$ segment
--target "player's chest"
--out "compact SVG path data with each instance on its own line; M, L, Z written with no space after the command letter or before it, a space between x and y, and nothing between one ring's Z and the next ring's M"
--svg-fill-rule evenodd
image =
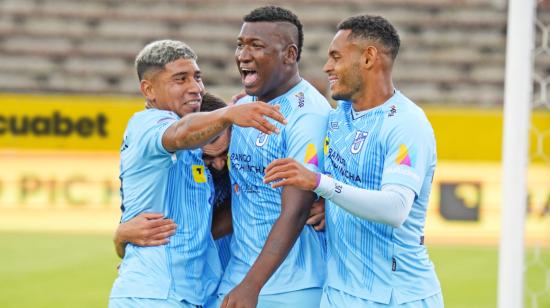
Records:
M265 134L253 128L246 128L234 127L232 133L229 151L229 160L233 162L250 163L267 166L272 160L283 157L286 152L286 144L284 140L284 135L282 132L279 134Z

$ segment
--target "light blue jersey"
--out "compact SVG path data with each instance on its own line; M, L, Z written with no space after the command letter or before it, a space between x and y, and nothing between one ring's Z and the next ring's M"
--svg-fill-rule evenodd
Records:
M369 190L380 190L384 184L399 184L412 189L416 194L411 212L402 226L397 228L359 218L326 200L326 227L328 247L328 286L366 300L388 304L393 295L393 302L398 304L424 299L440 292L440 286L432 263L428 257L427 250L423 243L424 226L432 180L436 163L436 151L433 130L422 110L397 90L392 97L382 105L354 117L351 102L341 102L338 108L330 114L328 126L325 171L334 178L344 183Z
M111 294L111 298L129 297L155 299L167 299L169 295L173 299L201 306L215 291L221 276L221 268L215 245L211 235L212 201L209 173L203 162L200 149L178 151L172 154L166 151L162 144L162 137L167 128L180 118L170 111L150 109L135 114L129 122L124 137L121 153L121 164L120 168L122 208L122 223L144 212L158 212L175 221L178 226L175 235L171 236L169 244L155 247L141 247L130 244L126 246L126 253L119 270L119 276L115 281Z
M231 246L231 258L222 279L218 293L225 294L241 282L259 255L274 224L281 212L281 197L282 189L274 189L269 185L263 183L265 169L270 162L277 158L291 157L303 163L313 171L323 164L322 148L326 132L327 119L330 107L326 100L311 84L303 80L285 94L270 101L271 105L280 105L280 110L289 123L285 126L272 122L281 130L280 134L266 135L252 128L233 127L229 151L230 173L233 188L232 197L233 235ZM287 257L261 290L261 295L282 293L323 286L326 272L324 233L316 232L311 226L306 225ZM245 97L238 102L243 104L256 100L252 97Z

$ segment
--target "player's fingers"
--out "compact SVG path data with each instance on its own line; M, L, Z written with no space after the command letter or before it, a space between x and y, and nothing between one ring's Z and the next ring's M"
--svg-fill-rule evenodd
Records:
M151 240L159 240L166 239L175 234L176 233L175 230L170 230L168 231L156 233L155 234L151 236Z
M141 214L137 216L140 216L147 219L159 219L164 218L164 215L161 213L141 213Z
M269 183L286 178L289 174L287 170L279 167L280 168L273 169L267 174L264 176L264 183Z
M164 245L168 243L169 243L169 239L159 239L157 240L148 240L145 244L144 246L157 246Z
M280 166L292 164L293 160L292 158L283 158L281 159L277 159L272 161L266 168L265 172L266 174L272 170L273 169Z
M268 105L269 107L270 108L266 111L265 115L273 119L282 124L286 125L287 123L287 121L283 114L279 111L280 107L279 105L272 106Z
M171 225L175 225L174 221L170 219L156 219L152 220L149 220L147 225L151 228L155 228L163 226Z
M306 224L311 225L316 225L320 222L320 218L319 215L313 215L311 216L306 220Z
M268 125L271 125L271 127L275 127L267 121L262 117L260 117L258 116L251 119L251 126L259 130L263 133L269 135L273 133L273 129Z
M287 179L282 179L284 180L281 180L272 184L272 188L277 188L285 186L291 185L293 184L291 180Z
M317 231L323 231L325 228L325 219L323 218L318 224L314 226L314 229Z
M280 131L277 127L268 121L265 117L260 115L256 115L256 119L255 120L260 124L266 129L267 129L267 134L276 133L277 135Z

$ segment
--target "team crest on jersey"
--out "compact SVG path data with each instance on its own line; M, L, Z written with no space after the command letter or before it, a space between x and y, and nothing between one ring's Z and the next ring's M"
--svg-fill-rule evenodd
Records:
M305 99L304 93L302 92L300 92L293 95L297 98L298 102L298 107L300 108L304 107Z
M266 144L268 135L262 132L260 132L257 137L256 140L255 144L256 146L261 147L265 145Z
M366 139L368 135L368 132L357 131L353 142L351 146L351 152L352 154L356 154L360 152Z

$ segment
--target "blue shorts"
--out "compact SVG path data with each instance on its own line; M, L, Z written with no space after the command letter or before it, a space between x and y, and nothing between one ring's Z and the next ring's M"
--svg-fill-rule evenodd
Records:
M282 293L265 295L259 295L257 308L272 308L289 307L312 308L319 308L321 298L322 290L321 288L310 288L306 289ZM215 306L216 308L220 307L226 294L220 294Z
M443 308L444 304L441 292L427 298L415 301L404 303L399 305L395 302L394 297L392 297L389 304L383 304L360 298L330 287L326 287L323 291L320 308L339 307L362 307L385 308L389 307L410 308Z
M163 299L140 298L130 297L132 298L118 297L114 297L110 299L108 308L148 308L152 307L159 308L193 308L202 307L183 301L179 301L173 298Z

